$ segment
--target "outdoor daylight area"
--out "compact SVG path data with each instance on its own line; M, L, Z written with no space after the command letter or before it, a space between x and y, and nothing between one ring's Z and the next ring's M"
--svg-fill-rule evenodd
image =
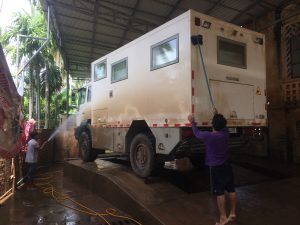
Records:
M300 0L47 0L0 0L0 225L131 225L299 225L300 187Z

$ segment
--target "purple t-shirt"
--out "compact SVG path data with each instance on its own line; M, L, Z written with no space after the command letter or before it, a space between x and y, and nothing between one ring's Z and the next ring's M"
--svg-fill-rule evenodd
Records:
M201 131L197 128L197 124L196 123L192 123L192 127L194 135L199 139L203 140L204 143L206 147L205 161L206 165L211 166L217 166L221 165L226 161L229 159L228 145L229 133L228 128L226 127L219 131L212 131L214 132L206 131Z

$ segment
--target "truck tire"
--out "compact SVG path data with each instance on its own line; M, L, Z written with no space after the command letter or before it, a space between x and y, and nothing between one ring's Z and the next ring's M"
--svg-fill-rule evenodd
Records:
M82 132L80 135L78 143L79 143L79 149L80 155L83 161L90 162L94 161L96 159L97 155L93 149L92 148L91 143L91 139L88 133L86 132Z
M149 176L152 172L154 168L155 162L155 153L153 147L153 145L150 139L147 135L143 134L139 134L134 137L134 138L131 144L130 149L130 160L131 166L134 172L139 176L144 178Z

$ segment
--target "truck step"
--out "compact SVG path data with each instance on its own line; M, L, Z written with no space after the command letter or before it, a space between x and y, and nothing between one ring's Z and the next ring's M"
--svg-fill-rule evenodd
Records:
M124 153L105 153L103 154L99 154L98 153L97 158L112 158L123 157L127 157L128 155Z

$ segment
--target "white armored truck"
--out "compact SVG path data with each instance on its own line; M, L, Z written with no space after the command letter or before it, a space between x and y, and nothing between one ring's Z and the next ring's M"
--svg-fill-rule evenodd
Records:
M192 155L193 150L192 146L194 142L190 124L187 119L188 114L194 114L198 126L210 130L214 107L227 118L230 131L234 137L242 135L252 129L260 129L267 126L266 97L265 39L264 35L191 10L190 10L114 51L93 62L91 66L92 72L90 85L81 90L85 93L86 106L90 113L86 113L81 108L80 114L85 113L81 118L75 131L75 136L78 141L82 159L86 161L93 161L99 151L110 150L118 154L129 156L131 165L135 173L143 178L150 175L157 161L162 162L167 159Z

